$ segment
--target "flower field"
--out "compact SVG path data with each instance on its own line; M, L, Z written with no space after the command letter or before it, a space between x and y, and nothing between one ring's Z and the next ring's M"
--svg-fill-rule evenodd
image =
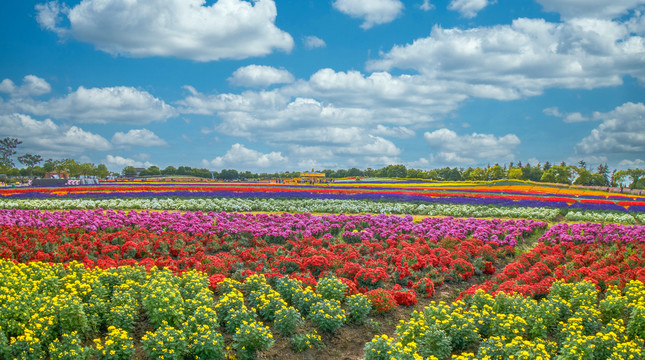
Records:
M3 190L0 205L0 359L298 359L303 358L402 359L643 359L645 355L645 226L641 225L641 198L580 190L487 184L453 185L422 184L413 182L338 183L330 186L273 186L266 184L144 183L137 186L130 182L85 187ZM494 199L500 203L452 203L434 199ZM504 201L530 201L517 196L539 198L532 206L504 205ZM411 197L377 201L359 196L379 194ZM290 196L284 194L314 194L317 188L332 198ZM312 207L328 214L312 215ZM596 221L579 222L586 217L595 217ZM557 205L543 208L537 202Z

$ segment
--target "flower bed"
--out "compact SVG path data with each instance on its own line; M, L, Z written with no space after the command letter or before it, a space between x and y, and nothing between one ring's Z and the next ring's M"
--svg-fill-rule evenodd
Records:
M542 222L522 220L483 220L479 219L427 218L416 224L408 217L360 215L312 216L307 214L262 215L183 213L71 211L67 212L11 211L0 212L0 222L4 222L0 239L0 257L26 262L33 261L66 262L74 260L104 268L123 265L163 266L178 272L195 269L208 273L229 276L237 273L244 277L256 272L281 276L290 275L314 285L322 275L335 273L352 289L362 292L384 287L388 289L398 284L411 290L421 286L423 296L432 295L428 289L447 281L458 282L467 280L474 275L494 272L493 262L514 253L514 245L545 226Z
M645 260L642 255L645 251L645 226L630 226L610 224L603 225L591 223L569 224L562 223L551 226L541 238L537 246L517 258L500 273L494 275L492 280L466 290L461 296L472 294L479 288L493 294L501 292L522 294L537 297L546 295L551 284L558 280L563 280L568 282L591 281L603 292L610 285L622 287L630 280L639 280L645 282Z
M568 284L560 281L551 285L546 298L539 302L519 295L513 296L501 293L494 297L480 290L472 294L466 302L458 301L451 304L442 303L434 304L413 313L410 320L399 323L393 337L377 335L365 345L365 360L394 359L444 359L450 357L463 359L641 359L645 351L643 340L645 336L645 285L639 281L628 282L623 290L612 288L602 297L593 283L583 282Z

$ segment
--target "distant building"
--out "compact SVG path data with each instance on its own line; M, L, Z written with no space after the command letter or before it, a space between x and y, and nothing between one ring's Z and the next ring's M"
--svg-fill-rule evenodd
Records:
M53 171L45 174L45 178L48 179L68 179L69 177L69 173L65 171Z
M303 172L300 174L301 180L302 182L313 183L320 183L325 181L326 177L325 173L318 172L314 172L312 168L312 172Z

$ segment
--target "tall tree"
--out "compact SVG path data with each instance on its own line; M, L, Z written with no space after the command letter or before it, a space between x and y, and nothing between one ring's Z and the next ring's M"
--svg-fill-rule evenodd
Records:
M33 172L33 167L43 161L42 157L39 155L26 154L18 157L18 161L24 165L28 168L29 177L31 177Z
M16 153L16 147L23 142L15 138L6 137L0 140L0 166L8 168L14 168L13 157Z

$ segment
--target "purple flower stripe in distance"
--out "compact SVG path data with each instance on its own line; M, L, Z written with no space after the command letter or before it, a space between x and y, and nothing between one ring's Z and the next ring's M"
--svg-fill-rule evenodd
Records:
M627 213L627 209L622 206L614 204L609 204L587 203L574 203L568 207L574 210L578 209L582 210L605 211L611 211Z
M247 192L225 191L197 192L183 191L169 192L130 192L108 193L99 192L95 193L71 193L63 195L57 195L46 193L24 193L4 196L5 199L46 199L50 198L71 199L85 199L89 198L100 199L125 198L171 198L175 197L184 198L216 197L229 198L291 198L356 200L422 202L444 204L485 205L531 207L548 207L561 208L568 207L568 203L550 201L499 199L468 197L440 197L436 198L420 195L370 193L352 194L344 194L297 192L263 192L253 191Z
M558 223L549 228L539 241L558 243L574 242L577 243L591 243L599 241L604 242L618 242L645 241L645 226L633 225L606 224L604 225L596 223L575 223L571 224L563 223Z
M630 212L636 213L640 213L645 212L645 206L630 206L628 210Z
M307 213L285 214L244 214L238 213L189 211L184 213L174 212L125 211L103 210L40 211L36 210L8 210L0 209L0 225L15 225L39 228L80 227L90 231L128 227L143 228L156 232L160 232L169 230L194 234L199 233L211 233L220 236L226 235L270 239L296 239L303 236L326 237L334 233L341 234L346 231L359 231L362 238L368 240L379 240L395 238L401 235L407 235L432 239L451 237L462 239L473 237L484 241L513 246L526 235L538 228L546 227L547 223L533 220L465 219L448 217L444 218L426 218L415 224L412 216L366 215L347 215L343 214L314 216Z

